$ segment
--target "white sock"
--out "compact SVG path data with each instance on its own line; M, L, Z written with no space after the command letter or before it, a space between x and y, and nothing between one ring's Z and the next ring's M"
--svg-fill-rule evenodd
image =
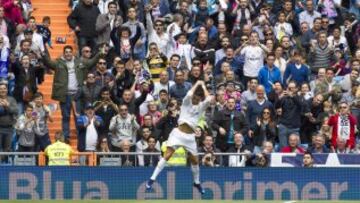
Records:
M191 170L193 175L193 179L195 184L200 184L200 174L199 165L191 165Z
M158 163L150 179L152 180L156 180L157 177L161 171L162 171L166 164L166 160L163 158L161 158Z

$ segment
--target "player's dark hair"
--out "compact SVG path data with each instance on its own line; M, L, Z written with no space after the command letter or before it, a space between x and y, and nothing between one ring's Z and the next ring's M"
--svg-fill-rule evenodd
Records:
M205 93L202 87L200 86L199 86L195 89L194 94L195 95L199 97L201 97L201 99L202 101L205 97Z

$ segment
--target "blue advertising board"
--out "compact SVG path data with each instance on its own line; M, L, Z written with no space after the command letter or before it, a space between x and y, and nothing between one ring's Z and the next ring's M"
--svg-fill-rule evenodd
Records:
M190 168L184 167L165 169L160 175L158 180L154 185L154 191L145 192L145 183L152 173L153 168L130 168L108 167L0 167L0 199L129 199L217 199L280 200L305 200L309 199L332 200L360 200L360 170L356 168L201 168L201 178L207 193L202 198L192 186L192 178Z

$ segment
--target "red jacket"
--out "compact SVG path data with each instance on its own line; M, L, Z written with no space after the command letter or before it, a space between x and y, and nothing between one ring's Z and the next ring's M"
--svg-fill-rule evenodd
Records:
M281 151L283 153L293 153L294 152L290 146L286 146L282 148ZM306 151L304 149L298 146L296 149L297 149L300 154L302 154Z
M337 145L338 131L338 124L339 114L337 114L330 117L328 123L329 126L332 127L332 133L331 144L335 149ZM357 121L355 117L353 115L349 114L350 128L350 135L348 140L347 141L346 146L351 148L351 149L355 147L355 128Z
M15 6L13 2L15 1L13 0L2 0L1 3L4 8L5 16L6 17L10 20L16 25L20 24L24 24L24 20L22 14L21 8L19 6Z

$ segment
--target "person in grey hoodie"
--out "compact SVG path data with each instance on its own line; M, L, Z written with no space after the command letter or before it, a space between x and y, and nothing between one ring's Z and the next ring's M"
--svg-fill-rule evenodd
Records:
M126 104L120 104L119 107L119 114L113 117L110 122L109 129L111 133L110 139L111 141L111 151L120 151L120 144L122 140L129 140L132 146L134 146L136 142L136 135L137 131L140 127L136 120L135 116L128 113L128 108Z
M13 127L16 122L16 118L18 113L18 109L16 100L12 97L7 95L8 92L7 81L2 80L4 81L0 81L0 151L9 152L10 150L12 136L14 132Z

